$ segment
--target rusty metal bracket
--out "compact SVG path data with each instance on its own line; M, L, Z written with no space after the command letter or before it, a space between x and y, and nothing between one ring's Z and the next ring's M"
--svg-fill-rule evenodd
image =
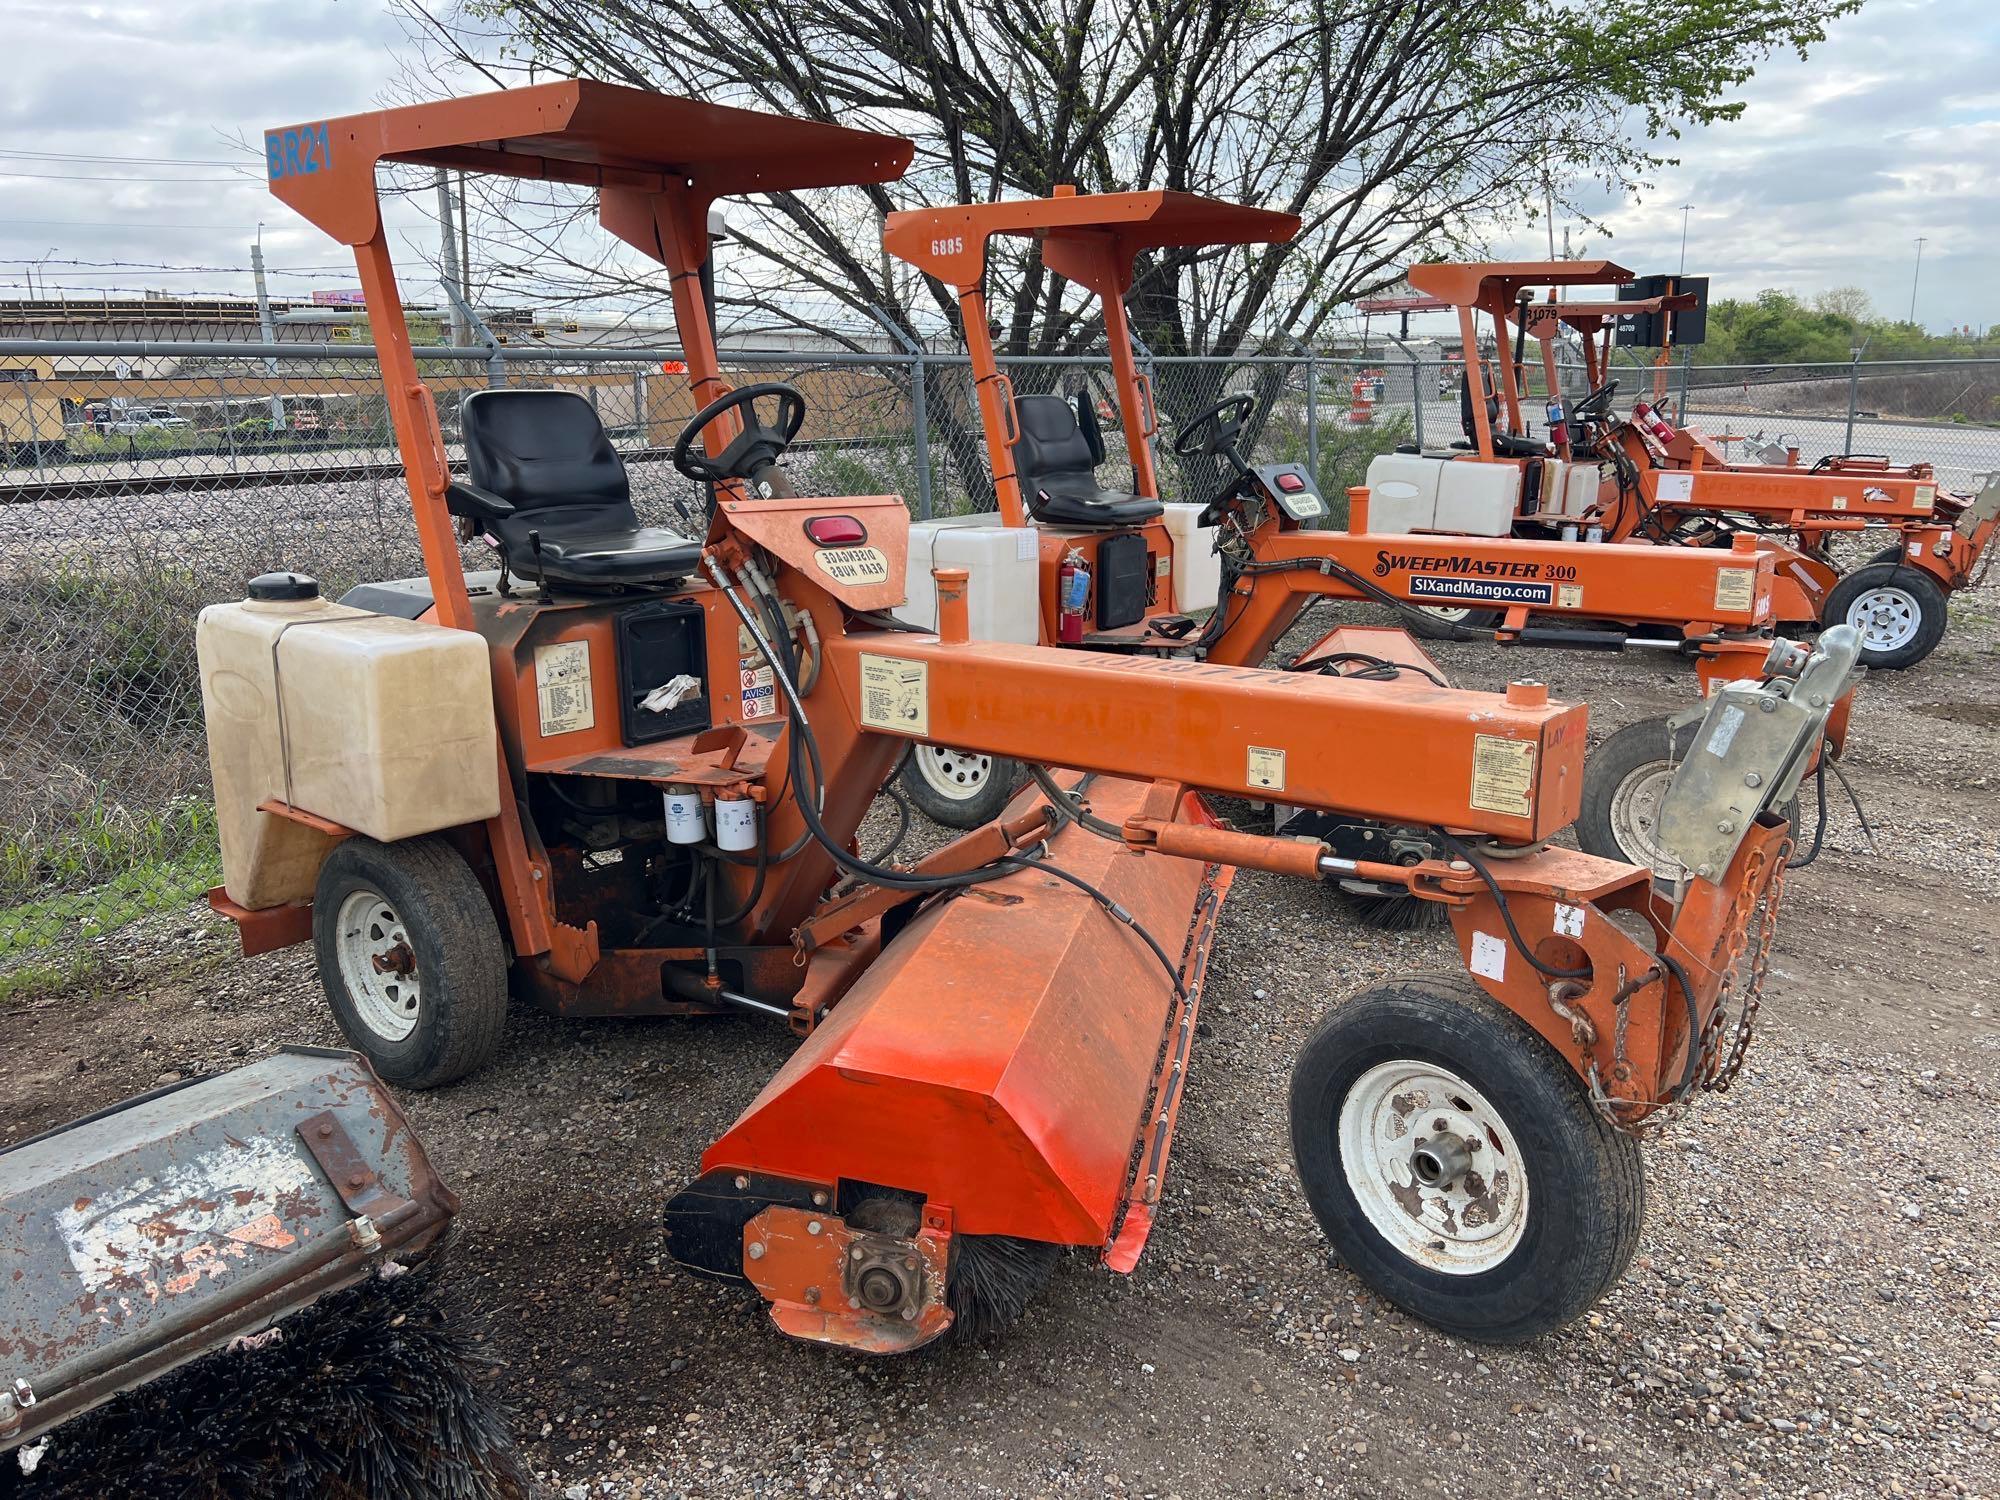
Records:
M308 1117L297 1126L297 1132L310 1154L351 1213L374 1220L406 1204L408 1200L388 1191L331 1109Z

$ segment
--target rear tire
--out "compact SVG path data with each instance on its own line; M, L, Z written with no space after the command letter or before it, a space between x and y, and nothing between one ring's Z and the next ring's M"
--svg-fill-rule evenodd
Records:
M485 1066L497 1053L507 1005L507 959L497 921L480 882L462 856L444 838L426 837L387 844L356 835L336 847L323 866L314 892L314 941L321 982L341 1031L387 1082L424 1090L455 1081Z
M1898 670L1916 665L1932 653L1945 631L1947 611L1946 596L1931 575L1916 567L1880 561L1865 565L1841 579L1828 594L1822 612L1822 626L1851 623L1863 634L1862 664L1871 668Z
M1437 606L1413 605L1414 613L1403 614L1402 620L1412 634L1424 639L1449 640L1458 638L1456 632L1460 629L1487 631L1497 628L1504 616L1504 611L1463 606Z
M1569 1322L1590 1308L1620 1278L1638 1243L1644 1216L1644 1182L1638 1146L1599 1116L1577 1074L1549 1044L1462 975L1425 975L1365 991L1333 1009L1303 1046L1291 1077L1290 1120L1295 1161L1312 1211L1345 1264L1389 1302L1453 1335L1493 1343L1521 1343Z
M957 831L977 828L998 818L1023 776L1013 760L943 746L915 743L900 778L905 792L915 806L932 821Z

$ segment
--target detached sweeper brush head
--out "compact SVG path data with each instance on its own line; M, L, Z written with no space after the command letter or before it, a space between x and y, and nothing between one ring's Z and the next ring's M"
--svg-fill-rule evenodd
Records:
M415 1270L369 1277L288 1317L269 1330L204 1356L57 1427L39 1443L0 1457L0 1500L452 1500L519 1500L531 1492L501 1407L473 1376L479 1364L441 1255L434 1254Z

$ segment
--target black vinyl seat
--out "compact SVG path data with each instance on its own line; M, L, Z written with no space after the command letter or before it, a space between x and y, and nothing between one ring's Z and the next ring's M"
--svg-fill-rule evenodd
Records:
M1504 430L1499 426L1501 402L1498 396L1488 395L1487 400L1488 423L1495 455L1501 457L1535 458L1549 456L1548 443L1529 436L1516 434ZM1461 374L1460 405L1462 430L1467 442L1460 446L1471 447L1476 444L1476 429L1468 371Z
M1093 469L1103 456L1101 445L1093 445L1082 430L1068 401L1057 395L1032 395L1016 398L1015 406L1019 436L1013 450L1016 471L1028 510L1036 520L1059 526L1090 528L1133 525L1159 517L1164 512L1160 501L1098 487Z
M631 500L627 472L590 403L575 391L483 390L466 396L460 411L470 483L453 483L447 496L453 513L475 518L497 542L512 573L533 578L539 566L529 533L540 533L539 571L550 579L591 587L660 584L687 577L697 566L701 545L667 529L641 526Z

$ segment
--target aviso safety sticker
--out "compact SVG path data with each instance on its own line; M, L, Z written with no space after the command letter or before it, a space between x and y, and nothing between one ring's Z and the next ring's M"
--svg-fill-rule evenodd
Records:
M1755 585L1756 573L1754 569L1727 568L1717 571L1713 604L1718 611L1746 612L1752 609L1755 602Z

